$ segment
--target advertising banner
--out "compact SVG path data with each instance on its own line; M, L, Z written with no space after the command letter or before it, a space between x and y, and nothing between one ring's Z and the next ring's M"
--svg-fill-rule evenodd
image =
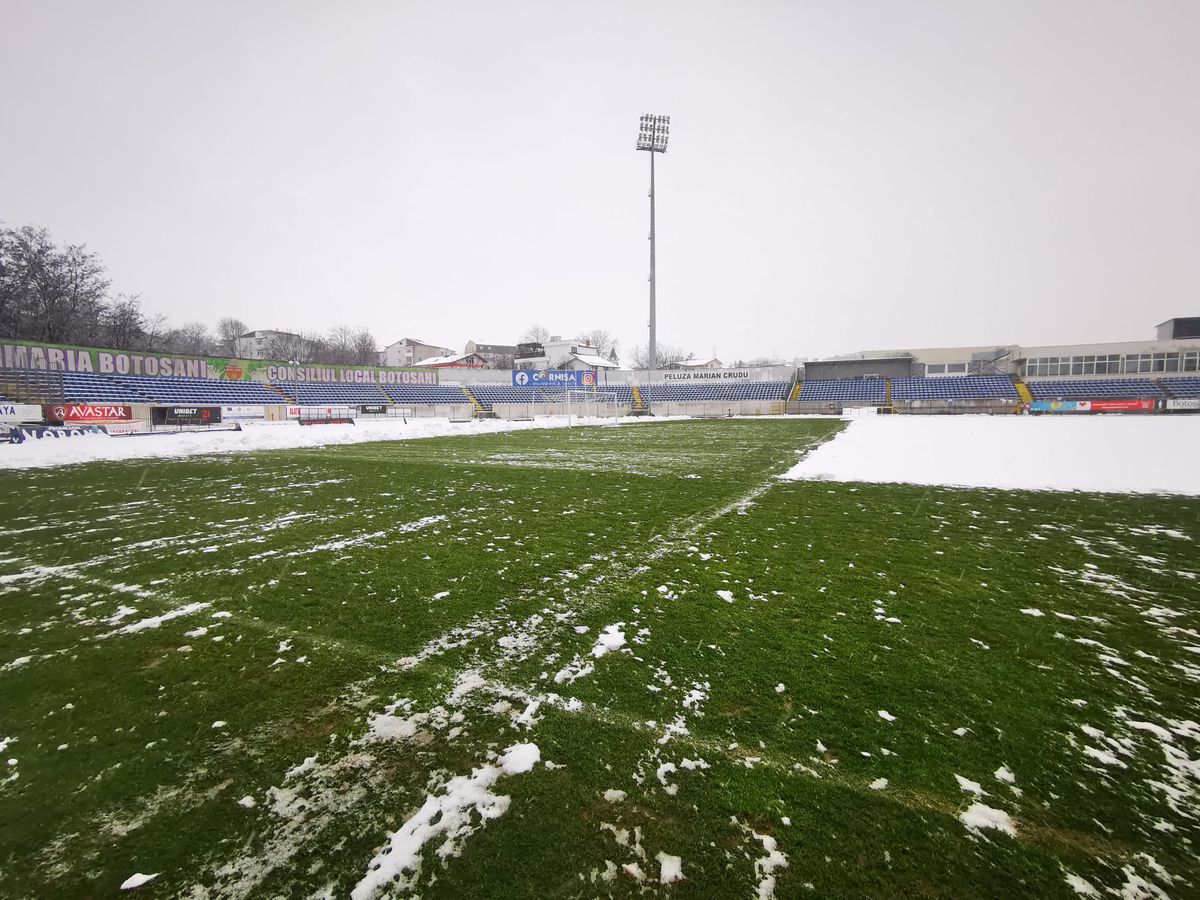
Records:
M45 416L48 421L72 424L102 424L112 422L127 422L132 420L132 408L126 405L90 404L53 404L45 406Z
M1026 404L1026 409L1032 412L1142 412L1153 411L1156 407L1157 401L1150 399L1122 399L1120 400L1072 400L1036 401Z
M110 436L117 436L148 433L149 429L149 423L144 420L133 420L128 422L120 423L109 422L101 426L94 426Z
M1120 400L1090 400L1090 411L1095 412L1135 412L1154 411L1157 401L1150 399L1124 399Z
M1090 412L1090 401L1055 401L1034 401L1025 405L1027 410L1034 412Z
M590 388L595 387L597 381L595 372L591 370L568 370L528 371L522 370L512 372L512 385L516 387L547 387Z
M44 419L42 406L30 404L17 404L4 402L0 404L0 422L40 422Z
M1167 410L1200 410L1200 398L1179 398L1177 399L1171 399L1167 400Z
M226 405L221 407L222 420L240 420L263 419L266 417L266 410L264 406L254 405Z
M321 406L317 405L307 405L303 406L287 406L287 418L292 419L306 420L310 419L321 420L352 420L356 412L357 407L338 405Z
M0 429L0 438L5 438L10 443L19 444L31 440L71 438L91 434L106 434L105 429L95 425L69 426L32 426L14 426Z
M218 406L171 406L167 407L155 407L152 411L152 420L155 424L172 425L187 425L202 426L220 423L222 416L222 409Z
M662 375L662 381L700 381L704 382L719 381L751 381L751 372L747 369L684 369L664 371Z
M289 365L277 361L185 356L165 353L124 351L28 342L0 342L0 368L16 370L73 372L106 375L129 375L153 377L184 377L231 381L253 381L285 380L324 383L381 384L438 384L438 370L368 366Z
M365 415L386 415L388 409L387 404L365 404L359 406L359 413Z

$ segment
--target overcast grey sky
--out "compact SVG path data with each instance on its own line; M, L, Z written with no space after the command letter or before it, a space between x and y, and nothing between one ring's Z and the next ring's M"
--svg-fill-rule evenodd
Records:
M672 115L671 146L659 166L659 339L726 360L768 354L817 356L869 348L1150 338L1155 323L1173 315L1200 315L1200 4L1194 0L930 2L612 2L69 2L1 0L0 220L48 227L60 241L85 242L107 262L116 286L178 322L237 315L254 328L322 329L340 322L368 326L383 345L408 334L460 349L465 341L511 342L534 321L564 335L605 327L627 347L646 341L648 154L633 150L640 113Z

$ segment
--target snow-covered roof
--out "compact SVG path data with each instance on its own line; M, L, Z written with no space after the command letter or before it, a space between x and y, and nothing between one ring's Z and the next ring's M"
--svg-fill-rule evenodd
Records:
M431 357L412 364L415 367L432 367L452 365L477 356L475 353L466 353L444 356Z
M715 358L709 358L705 359L698 359L682 360L676 364L682 368L693 368L710 366L714 362L720 365L720 360Z
M596 368L611 369L615 369L620 368L618 364L612 361L596 355L573 353L572 357L586 365Z

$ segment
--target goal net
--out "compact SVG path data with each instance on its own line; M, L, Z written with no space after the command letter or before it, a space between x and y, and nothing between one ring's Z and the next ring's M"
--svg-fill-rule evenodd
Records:
M568 419L570 424L572 417L583 418L598 418L611 420L612 424L619 424L620 417L618 397L614 393L583 390L568 390L565 397Z

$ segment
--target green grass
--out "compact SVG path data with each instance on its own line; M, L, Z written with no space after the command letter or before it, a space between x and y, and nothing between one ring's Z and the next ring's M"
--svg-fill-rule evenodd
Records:
M9 738L0 785L0 896L108 897L133 872L162 873L137 894L199 898L348 896L386 840L426 803L515 743L536 743L543 762L491 786L509 805L486 823L470 809L453 841L437 835L396 896L571 897L645 892L684 897L753 896L773 873L775 896L1075 897L1068 873L1117 892L1143 879L1174 897L1200 891L1196 790L1200 781L1200 553L1200 502L1186 499L778 482L799 453L836 433L838 422L739 420L507 434L0 474L0 739ZM1010 814L1018 836L968 829L959 816L975 801ZM620 623L625 647L595 659L590 651L604 628ZM658 852L681 857L685 882L659 886ZM210 605L137 632L122 627L196 602ZM763 837L774 840L787 864L766 872ZM405 725L406 737L360 740L387 722ZM963 791L954 775L980 783L984 798ZM640 884L619 868L637 862L648 878ZM993 776L1004 765L1016 778L1011 787Z

